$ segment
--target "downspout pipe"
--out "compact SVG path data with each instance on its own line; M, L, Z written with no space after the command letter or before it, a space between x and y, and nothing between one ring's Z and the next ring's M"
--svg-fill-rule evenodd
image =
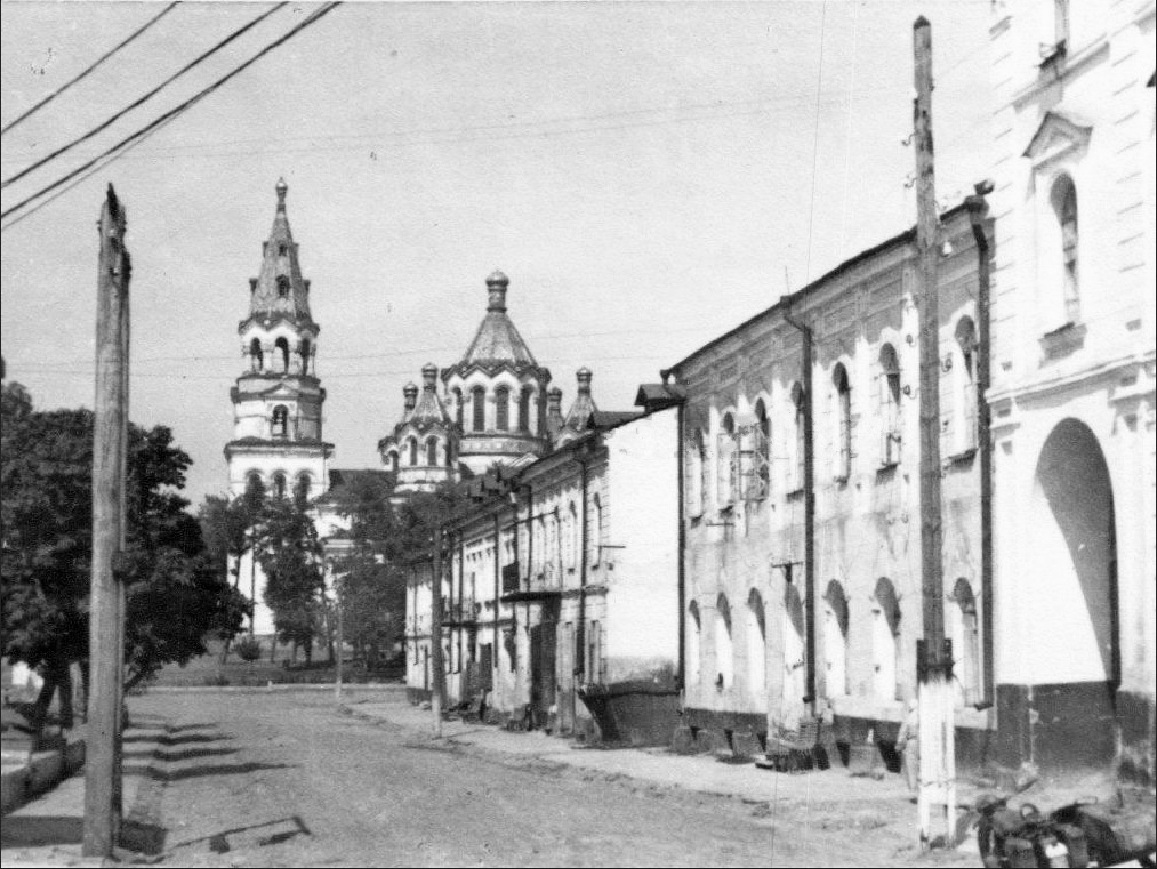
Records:
M983 668L982 695L978 708L988 708L993 705L995 690L993 499L991 427L991 412L987 397L990 381L990 318L991 262L990 244L985 229L988 207L985 195L994 189L991 180L975 184L975 193L965 200L977 249L978 288L977 293L978 346L977 359L977 395L981 545L981 625Z
M676 688L681 694L685 689L686 657L686 588L685 565L686 543L685 512L685 427L686 423L685 410L685 403L680 402L676 408L677 438L676 460L677 524L677 584L678 630Z
M577 681L581 684L587 680L586 665L586 594L588 563L588 499L589 469L588 460L585 455L576 455L576 460L579 464L582 497L581 518L581 541L579 587L578 602L579 606L578 625L576 634L577 658L575 670ZM585 446L579 449L585 450Z
M817 709L815 634L815 521L814 458L813 381L813 329L794 319L789 310L784 310L784 321L801 333L801 378L803 391L804 455L804 578L806 695L804 699L814 717Z

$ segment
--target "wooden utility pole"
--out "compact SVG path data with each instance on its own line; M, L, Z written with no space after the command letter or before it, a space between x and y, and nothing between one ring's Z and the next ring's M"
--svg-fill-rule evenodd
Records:
M336 616L336 624L335 697L340 700L343 692L344 638L344 603L342 594L344 577L338 575L335 580Z
M126 214L110 184L98 225L99 233L93 481L93 535L90 615L90 677L83 842L84 856L110 858L119 833L120 769L120 725L123 683L123 588L117 573L124 543L125 478L127 463L128 348L129 289L131 262L123 241L127 227Z
M433 716L432 731L433 738L442 738L442 711L444 691L444 670L442 646L442 532L440 524L434 528L433 543L431 625L431 646L432 688L431 707Z
M931 25L922 15L914 23L914 62L915 69L914 140L916 159L919 344L919 494L920 498L923 624L924 636L917 649L918 748L919 752L918 825L921 848L937 844L952 848L955 841L955 753L951 647L945 641L943 602L939 386L940 376L938 291L939 219L935 198L931 96L933 91Z

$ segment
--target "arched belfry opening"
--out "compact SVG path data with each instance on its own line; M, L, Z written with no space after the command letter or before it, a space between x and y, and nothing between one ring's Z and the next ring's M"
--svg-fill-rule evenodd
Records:
M1120 683L1120 655L1115 514L1113 493L1107 463L1096 436L1083 422L1069 417L1058 424L1047 437L1037 462L1034 483L1030 552L1042 581L1047 583L1052 615L1063 620L1065 638L1055 651L1068 659L1084 681L1105 681L1114 686Z

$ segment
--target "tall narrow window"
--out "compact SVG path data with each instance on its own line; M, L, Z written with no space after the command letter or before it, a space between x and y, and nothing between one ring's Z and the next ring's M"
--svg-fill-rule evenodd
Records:
M707 434L699 429L695 434L695 461L692 470L695 476L693 480L693 495L691 499L691 508L693 517L702 515L706 508L707 491L710 468L708 457L708 447Z
M1076 323L1079 319L1079 239L1078 216L1076 188L1070 178L1063 176L1058 182L1054 190L1054 202L1056 206L1060 225L1063 274L1063 293L1064 311L1067 322Z
M717 464L717 502L720 508L732 505L736 494L737 470L736 430L734 418L731 413L725 413L722 419L716 458Z
M795 584L789 580L785 583L784 594L784 607L782 611L782 629L784 657L784 670L782 695L785 704L790 708L802 703L807 692L806 635L805 612L801 594Z
M426 465L432 467L437 467L437 455L438 441L436 437L432 436L426 440Z
M748 596L745 631L747 651L747 678L749 697L761 699L766 688L765 683L766 676L765 665L766 648L765 633L765 615L762 597L758 590L752 589Z
M398 453L396 450L392 450L387 453L386 459L387 467L391 472L396 472L398 469Z
M891 344L884 344L881 349L878 361L878 374L876 379L878 395L878 410L881 422L881 447L880 462L881 466L891 466L899 463L901 439L901 399L902 393L900 368L897 353Z
M955 394L954 399L960 420L956 445L959 452L977 448L978 428L978 403L976 366L977 362L977 342L975 328L972 319L966 316L958 322L955 335L959 351L960 364L956 366Z
M273 477L273 493L275 498L280 499L285 499L287 492L287 479L285 474L281 472L276 472Z
M260 340L255 337L250 340L249 351L251 362L251 371L259 372L264 370L264 355Z
M698 687L701 667L701 625L699 607L697 601L692 601L689 606L686 628L687 636L686 658L687 680L688 686Z
M308 376L309 372L310 362L312 354L312 346L309 338L303 338L300 345L301 363L301 374Z
M978 610L976 602L970 583L965 578L959 578L955 585L952 597L955 604L950 622L954 659L954 672L957 690L958 705L974 705L982 699Z
M591 556L593 564L597 567L602 561L603 541L603 511L600 494L595 493L593 500L593 516L592 551Z
M503 386L498 388L495 395L496 405L496 430L504 432L509 430L509 403L510 393L508 388Z
M464 401L462 392L460 388L455 387L452 392L455 408L455 421L460 431L464 430Z
M729 604L725 595L720 594L717 599L714 626L714 635L716 670L715 686L718 691L726 690L732 687L734 679L734 652L732 642L732 622Z
M279 298L283 299L288 297L290 293L290 282L287 276L281 275L276 278L276 284Z
M416 438L411 437L409 440L409 467L415 467L418 465L418 442Z
M273 408L271 431L272 437L284 439L288 437L288 408L284 405L278 405Z
M569 506L568 521L568 557L567 562L569 567L573 569L577 566L581 545L581 524L575 503L571 502Z
M802 385L797 382L792 386L790 397L792 405L794 428L794 435L792 447L793 459L791 472L793 476L790 488L794 491L802 490L805 482L805 457L806 453L805 438L805 394Z
M829 583L824 599L826 605L823 637L826 672L826 692L828 697L847 695L851 695L851 672L849 656L849 611L847 598L840 583L834 580Z
M528 386L524 386L520 392L519 407L519 431L523 433L529 433L531 430L531 424L532 402L533 389Z
M288 373L290 362L290 350L288 340L284 337L280 337L274 342L274 346L280 358L281 370L282 373Z
M309 499L312 484L310 475L306 472L302 472L297 475L294 490L294 499L298 506L302 507L306 505Z
M846 368L841 364L837 364L833 374L833 382L835 403L834 430L836 451L833 456L835 479L842 481L849 479L851 469L852 447L852 416L851 411L852 399L851 388Z
M474 432L482 432L485 428L485 394L484 389L480 386L476 386L471 390L472 402L472 427Z
M877 583L874 596L873 619L873 661L875 673L874 685L876 697L884 700L903 699L901 655L901 613L899 604L892 582L886 578L880 578Z
M756 401L755 409L756 429L756 478L754 482L759 488L759 497L766 497L770 492L770 457L771 421L763 398Z

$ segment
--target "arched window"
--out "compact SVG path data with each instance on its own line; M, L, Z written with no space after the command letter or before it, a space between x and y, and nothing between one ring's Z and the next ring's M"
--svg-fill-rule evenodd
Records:
M697 601L692 601L689 606L686 629L687 633L687 643L685 651L686 681L687 685L697 687L700 679L701 633L701 624L699 608Z
M903 699L901 680L902 670L901 662L900 607L892 582L886 578L880 578L876 585L873 610L873 641L874 691L877 698L885 700Z
M247 482L246 489L243 495L246 508L252 513L256 512L263 502L265 495L265 487L260 473L256 470L250 470L246 478Z
M981 701L983 695L979 624L977 605L970 583L963 577L956 581L952 597L954 604L949 622L953 646L954 670L957 692L958 705L973 705Z
M705 509L706 489L710 471L708 461L707 434L701 430L697 430L693 433L689 451L690 455L686 470L687 478L687 503L688 515L696 518L702 515Z
M833 381L835 404L834 432L836 443L836 449L833 456L834 462L834 477L838 480L846 480L850 477L852 450L852 395L848 374L843 364L836 364L833 374Z
M301 365L301 369L302 375L308 375L310 368L310 361L312 353L312 346L309 338L303 338L300 345Z
M792 463L790 467L792 476L790 490L799 491L804 487L805 479L805 393L802 385L798 381L792 385L790 393L793 417Z
M471 390L472 402L472 427L474 432L481 432L485 430L485 394L484 389L480 386L476 386Z
M278 246L278 250L279 256L286 256L288 252L288 246L285 242L281 242Z
M308 472L300 472L296 478L294 488L294 499L299 505L303 505L308 502L310 495L312 483L311 477Z
M567 567L572 569L576 567L580 548L580 524L576 504L572 501L569 506L566 518L566 561Z
M454 386L452 393L455 409L455 420L459 430L460 431L464 430L464 412L465 412L463 395L460 388Z
M283 439L288 437L288 408L284 405L278 405L273 408L272 416L271 433L273 438L281 438Z
M391 450L387 452L387 469L395 473L398 469L398 454L397 450Z
M736 428L733 414L729 412L722 417L716 461L717 465L717 503L720 508L730 505L735 500L737 485L737 459Z
M260 340L255 337L250 340L249 350L251 370L259 372L264 370L264 355Z
M287 480L286 475L282 472L278 472L273 475L272 481L273 483L273 493L274 497L280 500L285 498L287 493Z
M1079 235L1077 197L1075 186L1069 176L1065 175L1060 177L1054 186L1052 198L1060 229L1064 312L1067 323L1079 322Z
M452 468L454 464L454 449L455 439L452 437L448 437L444 449L445 467Z
M977 448L978 425L977 366L977 341L974 323L970 317L964 316L958 322L955 333L959 354L960 363L955 367L954 411L960 421L956 427L957 433L954 452L970 450Z
M426 442L426 465L432 467L436 467L438 463L437 458L438 439L434 436L429 436Z
M509 399L510 395L508 387L502 386L497 389L495 394L496 408L496 430L504 432L509 430Z
M523 433L530 433L531 429L532 400L533 390L531 386L524 386L520 392L519 407L519 431Z
M714 626L714 636L716 671L715 685L717 690L722 691L732 687L734 679L734 654L732 642L732 627L730 607L726 595L720 594L717 599Z
M284 275L279 275L276 280L277 289L279 298L285 299L289 296L291 284L288 277Z
M411 437L408 442L409 448L409 467L418 467L418 442L415 437Z
M758 590L752 589L748 595L745 631L747 650L747 678L749 695L754 698L761 698L765 690L766 673L765 662L766 654L765 615L762 597Z
M284 337L279 337L274 343L275 350L280 354L281 372L288 373L289 369L290 355L290 350L288 340Z
M755 428L756 436L756 470L761 491L761 496L766 497L770 492L770 463L771 423L765 402L761 397L755 404L754 412L756 424Z
M897 354L892 345L886 343L881 348L878 359L878 374L875 379L878 395L878 411L881 422L881 442L880 465L884 467L898 464L900 459L901 434L902 430L901 399L902 394L900 365Z
M840 583L833 579L829 584L824 599L826 605L824 615L823 638L826 673L826 692L828 697L847 695L851 695L851 676L849 654L849 613L848 600Z
M789 581L785 583L782 621L784 657L784 677L782 694L785 705L789 708L798 706L806 695L807 664L805 615L802 598L796 585Z

